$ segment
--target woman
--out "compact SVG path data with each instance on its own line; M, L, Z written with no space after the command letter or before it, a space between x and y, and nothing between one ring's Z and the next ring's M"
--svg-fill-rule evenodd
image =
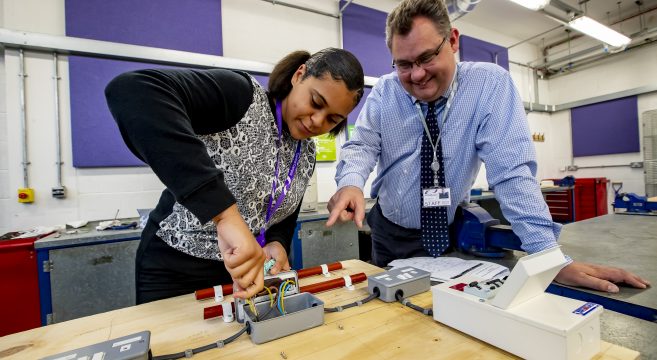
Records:
M272 257L277 261L272 273L290 268L287 257L302 198L315 165L315 147L310 137L327 133L338 134L346 124L346 117L358 103L363 93L363 70L357 59L350 52L329 47L312 55L303 51L292 52L277 64L269 77L269 94L250 76L243 72L219 69L199 70L144 70L123 74L111 81L105 90L108 104L129 149L150 166L166 187L143 232L136 260L137 304L184 294L233 280L235 287L234 297L251 297L263 287L263 262Z

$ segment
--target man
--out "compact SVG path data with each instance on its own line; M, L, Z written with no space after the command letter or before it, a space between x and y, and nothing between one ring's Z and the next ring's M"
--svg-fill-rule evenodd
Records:
M395 71L380 78L367 99L358 119L353 137L342 149L336 175L338 190L330 200L327 227L338 221L354 220L361 227L365 212L363 186L378 160L378 176L373 182L371 195L379 201L367 216L372 232L372 259L374 264L385 267L393 259L419 256L437 256L450 250L448 223L452 223L459 203L469 200L469 191L476 177L482 160L486 167L488 183L494 190L503 212L528 253L534 253L555 246L561 225L553 223L536 179L536 158L521 99L507 71L494 64L484 63L457 63L454 56L458 49L459 30L451 27L446 7L441 0L404 0L387 16L386 41L392 55ZM623 269L571 261L554 280L567 285L582 286L609 292L620 291L614 283L624 282L638 288L645 288L649 282Z

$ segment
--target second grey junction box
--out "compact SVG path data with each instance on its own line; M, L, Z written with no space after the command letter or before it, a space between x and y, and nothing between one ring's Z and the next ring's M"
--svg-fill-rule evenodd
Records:
M376 287L380 292L379 298L386 302L397 302L396 295L399 292L404 298L428 291L431 285L430 280L430 272L407 266L401 268L397 268L370 276L368 279L368 293L373 294Z
M269 310L269 314L265 318L258 321L254 321L254 315L247 304L243 305L245 317L245 322L250 328L248 333L255 344L259 344L274 340L288 335L322 325L324 322L324 303L320 299L309 293L302 293L284 297L285 315L281 315L276 306L270 311L269 302L264 302L256 304L255 306L259 315L265 315Z
M84 347L45 357L40 360L59 360L88 359L95 360L99 359L104 360L147 360L151 358L150 353L150 331L143 331L141 332L105 341Z

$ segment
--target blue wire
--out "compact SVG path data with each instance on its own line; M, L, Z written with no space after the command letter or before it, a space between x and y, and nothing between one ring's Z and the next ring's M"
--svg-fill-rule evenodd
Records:
M277 307L279 311L283 316L284 314L282 309L281 300L283 292L283 285L285 285L285 282L283 282L279 287L277 303Z
M282 315L286 315L285 314L282 308L282 297L285 292L291 287L294 285L290 282L286 281L282 282L280 286L279 287L277 303L277 307L279 311Z

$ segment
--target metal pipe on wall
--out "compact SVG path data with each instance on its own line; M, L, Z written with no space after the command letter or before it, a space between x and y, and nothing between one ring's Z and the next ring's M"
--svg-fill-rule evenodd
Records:
M25 83L25 79L27 76L25 73L25 61L23 49L19 49L19 92L20 114L21 143L22 147L22 157L23 179L23 188L29 188L28 166L30 163L28 159L27 129L26 118Z
M53 73L54 103L55 140L56 148L56 159L57 185L52 188L52 196L56 198L65 198L65 189L62 183L62 165L63 165L61 153L61 132L59 108L59 81L61 78L58 71L58 55L55 51L53 54Z
M574 170L587 169L612 168L617 167L627 167L641 169L643 168L643 163L641 162L633 162L629 164L625 164L603 165L582 166L578 166L574 165L574 162L571 162L571 166L575 167L576 169ZM569 171L573 171L571 170L566 170Z
M338 24L338 37L339 47L340 49L344 49L343 32L343 18L341 10L339 13ZM339 7L339 2L338 5Z
M539 81L538 83L539 78L538 71L535 69L531 69L534 71L532 71L534 83L533 82L534 90L534 100L536 103L540 103L539 92Z
M629 46L621 52L613 53L602 53L594 54L584 58L579 59L573 62L570 67L568 72L561 72L550 75L549 78L552 79L563 75L567 73L571 73L577 69L584 69L587 65L591 65L601 60L606 59L633 51L646 46L655 45L654 41L649 42L644 42L634 45Z
M530 80L531 72L532 69L528 68L527 75L528 73L527 82L527 87L529 103L529 108L527 112L532 112L533 108L532 103L537 101L535 99L532 95L531 87L529 84Z
M331 17L335 18L339 18L339 15L337 15L319 10L288 3L275 0L261 0L270 3L273 5L279 5L292 8L299 10L311 12L313 13Z
M353 0L348 0L341 8L340 6L340 2L338 2L338 32L339 48L344 49L343 28L343 13L346 8L350 5Z
M349 0L339 9L339 13L342 14L347 7L351 4L353 0Z
M204 68L224 68L248 71L258 73L269 74L273 68L272 64L205 54L135 45L125 44L96 40L12 30L0 27L0 44L7 48L24 49L37 52L55 52L59 54L74 55L98 58L124 60L178 66L192 66Z
M542 69L546 68L552 65L561 63L566 62L569 60L584 56L593 52L604 52L604 45L601 44L570 54L557 59L550 60L535 66Z
M522 63L517 62L515 61L509 60L509 63L512 64L517 65L522 67L526 67L531 69L535 69L535 68L529 65Z
M507 47L507 49L510 49L517 46L527 42L534 39L538 37L546 34L554 30L562 28L565 25L560 25L555 27L523 40L522 40Z

